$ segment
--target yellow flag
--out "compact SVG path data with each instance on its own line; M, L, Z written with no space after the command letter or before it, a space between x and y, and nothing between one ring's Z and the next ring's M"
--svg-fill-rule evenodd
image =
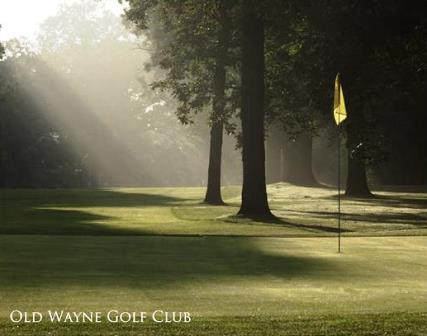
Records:
M347 115L345 103L343 91L339 78L339 74L338 73L335 80L334 99L334 107L333 112L335 121L337 125L338 125L347 118Z

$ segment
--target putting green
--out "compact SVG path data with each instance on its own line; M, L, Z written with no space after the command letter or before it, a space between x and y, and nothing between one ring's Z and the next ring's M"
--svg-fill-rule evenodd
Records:
M0 285L1 316L5 318L12 308L21 307L33 311L50 309L95 310L115 309L130 310L149 310L157 309L189 311L198 316L231 316L254 315L282 316L286 314L327 313L345 312L354 313L410 311L424 311L427 303L425 280L427 276L427 237L343 238L344 254L336 254L336 240L329 238L242 238L140 237L60 237L38 236L1 236L0 241L2 248L0 259L1 274Z
M425 194L386 194L375 200L345 200L345 235L342 241L344 254L336 254L337 241L333 230L336 220L332 212L335 202L332 191L325 189L311 189L274 185L269 187L272 206L282 222L266 223L235 219L229 216L235 212L238 200L238 188L227 188L225 194L231 207L208 207L198 202L204 191L199 188L171 189L123 189L86 191L72 190L27 191L13 190L2 192L0 250L0 335L273 335L422 335L427 333L427 286L427 237L422 235L425 231ZM107 312L112 309L123 311L189 311L193 317L192 323L171 325L149 323L144 325L103 323L97 324L12 324L7 317L13 309L44 312L54 310ZM286 196L286 190L296 193ZM403 234L407 236L386 236Z

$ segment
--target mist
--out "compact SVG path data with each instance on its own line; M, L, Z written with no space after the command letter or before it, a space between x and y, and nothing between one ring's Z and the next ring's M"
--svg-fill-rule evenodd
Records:
M207 186L209 160L217 161L222 169L211 169L219 176L215 186L240 185L242 181L241 105L240 46L238 22L232 22L235 26L227 54L229 65L224 66L224 105L219 113L215 111L214 73L215 53L215 22L207 20L207 30L194 35L191 29L193 22L178 21L168 29L168 7L162 15L150 12L150 20L138 27L138 16L120 15L111 9L111 1L79 1L62 3L55 14L45 19L31 41L22 38L3 41L0 45L6 51L0 63L1 156L0 161L0 187L43 187L50 188L135 186ZM353 111L362 111L367 117L357 134L361 138L350 146L345 130L337 130L331 119L332 85L337 66L329 63L317 69L310 57L316 58L315 49L293 54L293 38L281 32L291 28L278 25L277 29L279 49L274 49L274 39L265 43L273 52L266 57L265 147L266 179L268 183L285 182L307 186L336 185L338 172L337 147L341 144L341 182L345 181L348 174L348 159L362 147L360 161L366 163L367 177L373 184L402 185L425 184L427 159L423 154L427 145L425 134L426 117L421 58L394 64L392 53L403 54L406 46L397 40L395 47L378 46L382 52L390 52L389 64L374 54L372 62L382 67L384 78L393 77L397 88L404 87L403 91L384 85L375 92L376 104L367 99L355 99L348 104ZM212 133L218 115L225 135L217 145L221 157L210 156ZM371 78L368 71L366 78L359 87L367 98L373 95L366 83L375 79L380 83L388 82L379 77ZM176 34L172 29L183 29L189 36ZM348 94L349 100L357 96L357 88ZM292 72L281 64L290 61ZM411 118L405 117L406 111L411 111ZM408 73L415 80L405 80ZM357 105L366 102L367 106Z
M202 115L196 116L190 125L182 125L176 117L176 102L168 92L154 91L149 84L162 77L161 71L146 66L150 61L150 56L144 48L146 37L133 35L123 24L123 19L106 10L102 2L79 2L60 6L58 13L44 21L34 44L21 40L12 40L5 43L6 57L1 63L2 73L13 85L14 94L21 103L17 106L10 102L14 112L4 123L4 128L12 133L7 137L18 146L14 155L3 159L9 162L3 166L3 173L10 176L3 179L3 186L37 187L152 186L205 186L206 182L209 148L209 127L207 118ZM233 136L227 136L224 140L224 173L222 178L223 184L238 184L241 180L239 153ZM17 138L22 136L23 131L28 142L20 148ZM16 170L18 166L33 168L19 174ZM28 117L35 121L30 126L23 120ZM32 154L22 147L33 148Z

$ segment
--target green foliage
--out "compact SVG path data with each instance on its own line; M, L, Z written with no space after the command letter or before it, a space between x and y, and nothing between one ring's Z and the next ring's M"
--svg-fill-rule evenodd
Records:
M12 92L0 102L0 112L5 130L0 141L4 150L3 174L0 179L1 184L9 186L48 187L127 185L200 185L205 178L205 128L198 126L206 122L200 117L195 118L198 128L182 127L174 114L176 103L169 93L151 89L149 83L158 79L162 72L157 69L149 73L141 70L141 63L148 60L147 52L138 48L139 40L122 26L121 19L103 11L101 4L80 1L60 7L59 12L44 22L36 42L36 52L23 41L8 41L8 59L0 64L1 74L8 77L1 86L2 91ZM13 152L25 154L21 162L22 167L16 169L18 155ZM47 141L53 133L56 141ZM39 162L50 161L49 167ZM23 136L19 129L27 130ZM174 162L174 170L170 166L170 161Z
M163 70L164 79L155 81L152 85L153 89L171 92L172 96L177 100L176 113L182 124L189 124L193 122L193 116L201 112L208 112L210 116L210 122L217 120L224 122L227 130L232 133L235 128L230 119L236 111L236 78L233 74L231 68L235 61L230 50L226 50L225 55L219 55L218 53L222 14L220 10L223 1L201 1L187 0L185 1L128 1L129 7L126 13L127 19L134 23L139 30L143 30L148 38L146 46L150 51L152 59L149 68L158 67ZM223 111L217 116L212 109L215 96L214 77L218 57L225 57L225 65L227 69L226 92L226 101ZM226 15L231 16L232 6L226 9Z
M426 33L425 1L415 1L408 5L402 1L391 1L387 2L369 1L346 3L335 0L291 1L280 7L276 4L270 6L271 11L267 13L266 55L267 89L267 111L270 122L279 121L291 137L305 131L316 133L320 127L334 128L331 109L334 77L337 73L341 73L349 113L351 117L344 124L352 138L347 143L348 150L354 157L367 163L371 166L382 165L387 158L391 159L394 165L401 165L400 155L407 155L406 148L410 148L412 165L427 168L427 156L419 153L426 153L427 145L425 138L425 92L426 46L424 42ZM274 14L273 7L282 15ZM412 135L409 139L406 135L409 131Z
M38 41L40 53L52 69L36 59L31 48L22 41L8 41L8 58L1 62L0 95L3 116L10 110L29 110L15 115L14 127L3 127L3 135L17 136L21 121L47 118L30 116L30 98L24 98L24 80L34 83L37 77L30 73L40 71L60 87L57 91L49 81L38 81L37 88L45 84L45 93L50 89L65 97L66 86L58 84L60 78L66 78L72 91L84 102L90 102L90 108L104 113L96 115L111 127L130 135L121 139L127 147L151 153L148 143L160 144L155 153L143 159L147 162L168 162L157 153L163 151L174 157L179 152L189 158L193 153L202 153L203 141L199 135L208 131L204 128L184 128L187 136L181 132L176 119L187 125L203 120L209 124L219 121L225 123L226 131L240 137L236 120L240 107L240 1L152 0L145 1L127 0L126 25L139 33L139 39L129 33L113 15L104 12L97 2L79 2L63 6L58 14L44 22ZM351 156L369 164L384 183L393 182L399 174L401 183L424 183L426 178L427 158L425 79L427 50L424 41L426 33L425 1L415 0L409 5L399 0L384 2L373 0L350 3L334 0L280 1L258 1L265 13L266 127L278 122L289 138L295 138L301 133L320 134L321 127L328 130L322 134L335 134L331 113L333 81L337 72L341 72L349 113L358 118L357 122L346 121L342 128L355 136L346 142ZM215 79L218 60L222 57L226 72L225 96L221 104L215 103ZM54 130L64 142L72 136L68 130L39 121L36 125L45 124L38 132L44 136ZM98 147L90 149L80 146L80 161L86 164L102 152ZM228 46L219 52L221 29L228 24L231 34ZM147 64L150 74L131 81L141 60ZM145 50L136 56L125 51L134 48L136 42ZM190 170L183 164L179 179L184 181ZM76 129L74 137L92 133ZM409 174L400 174L412 167L419 167ZM138 165L128 157L128 167ZM139 136L143 141L135 141L130 134ZM134 171L131 175L141 178L142 173ZM12 112L3 123L11 122ZM215 112L214 104L224 107ZM109 165L105 159L98 167ZM0 44L0 57L5 51ZM45 102L37 100L48 110ZM98 85L97 81L112 85ZM95 102L93 97L103 97ZM84 104L77 104L82 111ZM123 132L127 126L131 131Z
M1 158L0 165L1 177L0 186L50 186L54 187L71 185L75 183L79 184L85 174L78 159L73 157L66 131L56 128L40 110L48 108L45 101L31 94L41 85L47 85L40 78L49 78L51 92L59 93L62 88L57 81L52 80L52 74L49 68L35 56L33 52L24 45L15 40L7 43L8 58L0 64L0 70L7 86L6 94L0 103L1 124L0 143Z
M426 142L421 146L424 130L419 125L425 125L425 101L421 98L425 91L425 77L423 71L426 49L423 36L426 32L426 18L421 13L425 11L426 5L424 1L413 1L409 7L401 1L383 2L372 1L343 5L336 1L319 2L323 9L323 19L319 15L314 23L322 33L326 46L323 56L325 68L330 75L324 77L332 80L333 72L341 72L347 96L348 110L358 119L348 123L348 130L356 139L347 143L348 149L362 160L372 165L382 163L388 151L396 159L400 156L399 152L406 151L405 140L406 136L401 127L406 124L413 136L409 146L418 148L411 159L413 167L422 162L418 159L424 157L423 166L427 168L427 155L423 155L427 146ZM406 106L397 106L403 102Z
M266 98L267 102L266 111L268 124L279 123L289 139L294 139L301 133L316 133L319 123L319 117L315 102L313 75L308 73L308 69L313 70L313 63L315 63L314 48L312 38L315 33L312 29L307 19L292 2L275 3L268 8L267 15L265 56L266 60Z

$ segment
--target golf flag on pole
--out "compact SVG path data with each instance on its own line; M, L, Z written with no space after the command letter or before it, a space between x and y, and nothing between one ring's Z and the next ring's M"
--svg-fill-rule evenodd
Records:
M338 73L335 80L334 93L333 115L337 126L343 121L347 118L347 115L345 103L343 91L340 81L339 73ZM337 150L338 148L337 157L338 168L337 185L338 193L337 197L338 201L338 253L341 253L341 201L340 192L341 180L341 172L340 165L341 167L340 150L341 152L340 145L341 141L340 137L340 133L338 131L338 143Z
M334 99L334 107L333 112L335 121L337 125L338 125L347 118L347 114L346 109L344 97L343 90L340 82L339 73L338 73L335 80Z

